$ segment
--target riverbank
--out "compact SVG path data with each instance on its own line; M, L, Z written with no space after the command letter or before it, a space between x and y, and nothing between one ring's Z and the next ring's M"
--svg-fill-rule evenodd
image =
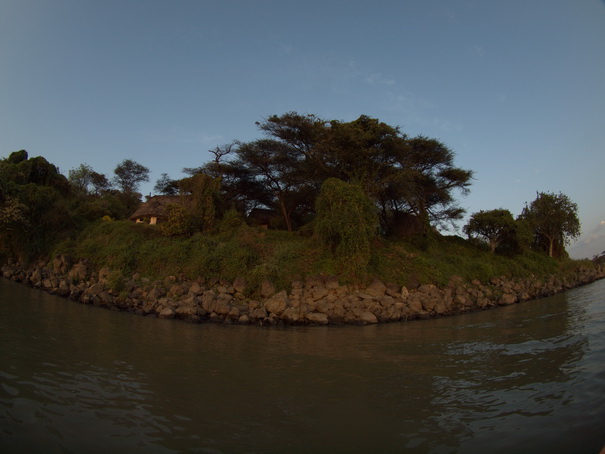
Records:
M448 316L531 300L559 293L605 277L605 264L581 268L561 276L551 275L541 278L533 276L522 279L514 279L503 276L491 278L488 283L476 279L468 282L457 276L452 276L447 285L440 287L430 284L409 288L375 280L367 288L340 284L336 276L316 276L292 282L289 289L280 289L267 280L258 289L250 290L242 277L232 281L196 279L188 280L173 276L160 280L152 281L136 274L127 279L107 268L95 270L85 261L74 262L63 254L47 262L42 261L29 266L12 263L2 266L1 271L4 278L25 284L81 303L148 316L170 319L179 319L195 323L208 322L267 325L290 324L326 325L331 324L356 324L360 325Z

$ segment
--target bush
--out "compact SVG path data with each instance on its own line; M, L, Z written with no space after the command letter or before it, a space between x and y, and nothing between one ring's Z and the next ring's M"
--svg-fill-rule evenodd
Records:
M322 186L316 202L317 217L315 221L315 231L320 243L333 253L340 262L344 275L362 276L366 274L371 255L370 242L377 235L378 221L378 213L372 202L359 185L347 183L339 179L331 178L325 181Z

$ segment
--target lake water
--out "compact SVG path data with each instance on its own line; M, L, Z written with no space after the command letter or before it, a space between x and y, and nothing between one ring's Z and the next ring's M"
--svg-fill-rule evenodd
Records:
M154 319L86 306L0 279L0 453L240 453L291 452L308 453L452 453L598 453L605 443L605 280L550 298L450 318L370 326L288 327L223 326Z

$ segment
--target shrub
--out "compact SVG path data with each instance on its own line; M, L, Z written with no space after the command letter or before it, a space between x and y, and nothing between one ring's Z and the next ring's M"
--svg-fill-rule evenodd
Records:
M330 178L325 181L322 186L316 202L317 217L315 221L315 232L320 242L334 254L341 264L344 274L356 276L362 276L366 274L371 254L370 245L371 239L377 235L378 219L377 211L372 202L359 185L348 183L338 179Z

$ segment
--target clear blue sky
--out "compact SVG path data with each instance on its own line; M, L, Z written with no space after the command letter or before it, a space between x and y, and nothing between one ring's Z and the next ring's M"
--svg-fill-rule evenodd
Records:
M311 113L325 119L353 120L362 114L373 116L411 135L421 134L440 139L456 153L456 165L476 171L471 194L460 201L470 214L482 209L507 208L516 216L538 191L563 192L579 205L583 237L568 249L574 257L590 257L605 250L605 204L603 198L605 162L605 3L601 0L411 0L407 1L253 0L0 0L0 158L20 149L45 157L65 173L85 162L110 178L116 165L128 157L150 168L152 182L141 189L147 195L162 172L181 179L183 167L196 167L211 159L207 150L234 140L251 140L261 137L254 123L268 116L292 111Z

